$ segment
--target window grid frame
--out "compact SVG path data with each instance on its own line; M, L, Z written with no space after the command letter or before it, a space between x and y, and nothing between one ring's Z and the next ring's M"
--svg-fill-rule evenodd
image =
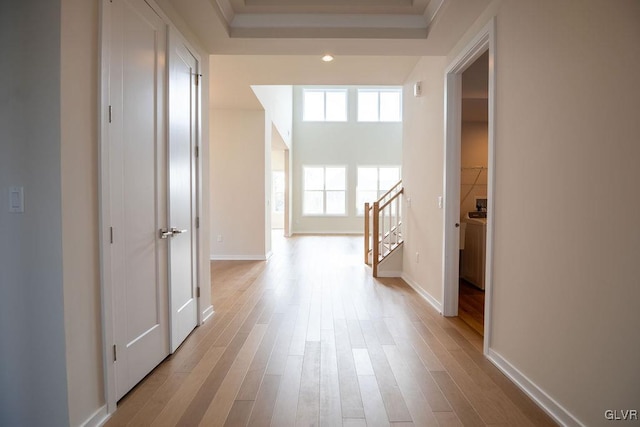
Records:
M302 117L302 121L308 123L345 123L349 122L349 90L346 88L303 88L303 98L302 102L303 106ZM307 109L306 106L306 94L310 92L323 93L323 120L316 120L306 119L305 117ZM340 93L344 95L344 120L327 120L327 92L336 93Z
M302 199L301 212L303 217L349 217L348 188L348 165L302 165ZM322 168L323 172L323 190L307 190L306 185L306 174L305 170L308 168ZM327 189L327 179L326 172L327 168L341 168L344 172L344 189L342 190ZM323 213L306 213L305 210L306 192L319 192L322 191L323 205ZM333 213L327 213L327 192L342 192L344 195L344 213L335 214Z
M402 104L403 92L402 88L357 88L356 94L357 104L357 108L356 121L359 123L402 123L403 119L403 113ZM397 93L400 95L398 111L399 120L381 120L380 116L381 110L381 93ZM360 93L375 93L377 100L377 116L376 120L360 120Z

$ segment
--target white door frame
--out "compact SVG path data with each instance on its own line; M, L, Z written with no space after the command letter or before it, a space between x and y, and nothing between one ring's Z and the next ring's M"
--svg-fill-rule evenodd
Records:
M495 173L495 58L496 53L495 44L495 18L492 18L482 30L463 48L461 52L449 65L445 71L445 160L444 183L445 204L444 210L443 279L443 316L458 316L459 258L460 184L461 158L461 137L462 73L479 57L488 50L489 54L488 124L488 200L485 281L484 353L487 354L490 342L493 264L493 256Z
M99 37L100 58L98 104L98 155L99 183L98 187L99 213L100 282L101 286L100 303L101 307L103 374L107 415L114 413L117 407L115 380L115 370L113 362L113 347L115 340L113 294L113 284L110 270L107 266L111 265L110 248L110 225L109 203L111 192L108 176L109 154L109 95L109 74L110 62L109 49L111 18L108 9L110 0L101 0L99 11L100 32ZM171 43L171 34L175 33L196 58L198 66L198 73L202 72L202 60L193 47L180 33L154 0L144 0L163 20L168 25L167 46ZM203 211L202 200L202 156L198 156L196 160L196 215L200 218ZM197 106L198 110L197 125L197 147L202 153L202 104L202 91L200 83L197 89ZM197 251L196 258L197 286L200 286L200 265L200 226L196 230ZM198 297L198 325L204 323L202 300ZM168 116L168 102L164 110ZM167 73L169 69L169 60L167 56ZM165 88L168 94L168 77Z

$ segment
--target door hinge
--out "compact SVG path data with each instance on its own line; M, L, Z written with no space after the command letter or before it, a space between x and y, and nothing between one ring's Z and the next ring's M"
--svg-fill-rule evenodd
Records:
M195 157L198 158L199 158L199 146L195 146Z
M199 298L200 298L200 287L197 287L196 290L196 297Z
M195 221L196 228L199 228L200 226L200 220L198 216L197 218L196 216Z
M114 362L117 361L117 347L114 343L113 348L113 360Z
M198 86L199 86L200 81L200 77L202 77L202 74L200 74L196 73L195 76L195 85Z
M112 123L112 107L110 104L108 107L108 122L111 123Z
M113 227L110 227L110 243L113 244L114 240L114 236Z

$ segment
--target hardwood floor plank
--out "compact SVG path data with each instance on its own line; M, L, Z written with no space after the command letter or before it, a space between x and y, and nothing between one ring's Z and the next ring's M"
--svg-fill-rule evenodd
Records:
M259 347L244 379L236 400L255 400L262 382L265 371L275 343L283 317L282 313L275 313L267 327L265 335Z
M166 406L171 399L177 392L190 374L178 372L169 375L168 379L162 384L137 414L128 424L129 426L147 425L151 423Z
M372 322L368 320L361 320L360 323L367 347L368 352L384 403L390 421L395 422L412 421L411 416L385 354L377 338Z
M356 319L347 319L347 325L352 349L361 349L366 348L366 344L360 326L360 322Z
M295 425L300 426L307 426L318 425L319 421L320 405L320 346L320 342L310 341L306 345L304 355L299 395Z
M342 424L343 427L367 427L366 419L362 418L344 418Z
M281 380L281 376L266 375L263 380L256 398L248 425L255 427L266 427L270 426Z
M415 380L409 368L405 363L399 351L396 346L383 346L383 348L395 377L402 393L403 398L406 403L412 419L413 423L420 426L436 425L437 421L432 412L425 397L422 393L420 387Z
M266 331L267 326L263 324L256 324L248 336L244 344L238 353L226 376L224 378L220 386L219 391L208 406L202 418L198 424L202 426L223 426L244 378L252 360Z
M435 412L434 414L440 427L464 427L460 420L457 416L455 412Z
M309 311L309 304L302 303L299 307L298 314L289 349L289 355L295 355L304 356L306 343L307 332L310 314Z
M335 319L334 326L339 382L342 411L344 418L364 418L364 411L358 383L357 375L353 352L350 344L348 330L345 319Z
M168 375L165 373L153 375L147 378L133 389L118 402L118 407L116 413L110 417L106 425L110 427L121 426L127 425L130 420L137 415L147 402L148 398L156 392L164 383L168 379Z
M154 420L152 426L171 426L176 425L212 371L225 351L224 347L211 347L200 362L187 377L181 386Z
M415 351L413 346L406 339L397 339L397 346L408 366L420 387L422 393L425 397L430 407L433 412L444 411L452 411L452 408L435 381L429 372L421 359Z
M360 387L360 392L362 397L366 422L368 427L387 427L390 425L383 400L375 376L371 375L359 375L358 379Z
M250 401L244 400L245 401L236 400L233 405L225 422L224 427L247 427L249 420L253 407L254 401Z
M368 376L375 375L369 354L368 349L353 349L352 351L356 372L358 376Z
M341 405L340 390L336 347L334 331L325 329L322 333L320 363L320 426L328 426L328 427L340 425L343 417Z
M202 384L186 410L185 410L177 424L183 426L190 426L197 425L204 415L210 403L215 397L222 383L242 346L243 346L249 334L237 334L231 343L225 348L223 353L218 362Z
M303 362L303 356L289 356L282 374L279 390L274 409L271 425L275 427L282 426L295 426L301 381Z
M289 354L289 350L294 330L296 320L298 313L298 306L289 306L287 310L283 314L283 319L270 357L267 366L265 374L270 375L282 375L284 371Z
M463 424L465 426L484 426L485 424L482 420L479 415L455 383L451 378L447 372L432 372L432 375L454 410L456 414Z

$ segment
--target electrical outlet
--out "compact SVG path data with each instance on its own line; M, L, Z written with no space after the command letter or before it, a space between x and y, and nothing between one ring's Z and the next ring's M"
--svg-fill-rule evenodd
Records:
M438 196L437 201L439 210L440 209L444 208L443 207L443 198L442 196Z
M222 235L218 235L217 238L217 242L223 242L223 237Z
M415 255L416 263L419 263L420 255L419 251L418 253L417 251Z

